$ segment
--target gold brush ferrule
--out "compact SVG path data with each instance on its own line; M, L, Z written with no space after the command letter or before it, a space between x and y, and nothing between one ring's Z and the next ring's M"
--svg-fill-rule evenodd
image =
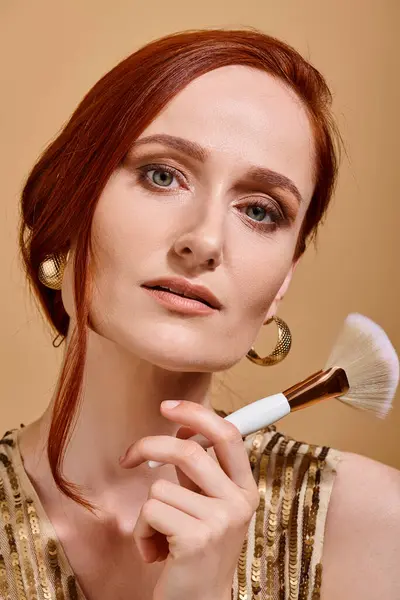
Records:
M308 407L323 400L337 397L347 393L350 387L347 376L343 368L334 367L326 371L319 371L283 392L289 403L291 408L291 412Z

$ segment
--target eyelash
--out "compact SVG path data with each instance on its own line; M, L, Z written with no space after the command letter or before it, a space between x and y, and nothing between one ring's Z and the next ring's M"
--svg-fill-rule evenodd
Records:
M267 199L264 202L260 197L238 208L258 207L262 208L269 212L273 223L264 223L252 219L243 213L241 213L247 225L256 230L266 230L270 232L285 222L287 218L282 207L278 207L275 201ZM139 182L152 190L162 190L163 186L159 186L153 183L147 176L149 171L156 171L167 172L176 177L181 184L187 184L186 179L180 171L170 166L162 164L148 164L138 169L139 177Z

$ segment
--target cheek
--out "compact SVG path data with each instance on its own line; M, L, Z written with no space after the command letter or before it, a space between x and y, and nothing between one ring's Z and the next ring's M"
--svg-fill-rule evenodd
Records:
M159 239L157 227L159 220L155 218L152 221L152 213L145 198L141 198L136 190L126 184L122 175L111 180L105 189L96 208L92 225L93 273L95 281L101 288L112 283L116 286L125 279L128 284L134 275L135 267L144 262L149 253L149 248L154 247L157 239Z
M154 272L154 257L161 257L157 265L160 269L161 258L165 256L165 247L168 236L168 220L165 214L160 214L160 207L125 181L123 173L113 178L103 192L95 211L92 226L92 248L91 269L93 280L93 289L91 305L91 318L97 329L106 327L107 322L118 320L128 322L132 320L131 310L134 292L138 282L147 278Z
M237 257L234 280L237 293L238 304L242 315L257 321L263 320L286 278L292 265L294 249L296 242L294 236L287 236L283 239L274 239L266 240L262 243L255 243L252 252L251 247L247 246L246 252Z
M132 272L132 268L137 269L138 265L145 264L151 254L164 250L182 217L181 203L173 203L154 197L149 196L132 183L123 171L116 173L107 185L97 205L93 220L92 231L93 248L98 261L102 267L124 272L128 269Z

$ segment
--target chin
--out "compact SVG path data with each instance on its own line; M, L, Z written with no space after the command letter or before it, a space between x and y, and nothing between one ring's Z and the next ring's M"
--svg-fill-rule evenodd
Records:
M184 372L206 372L210 373L227 370L241 359L241 355L232 355L232 340L227 340L225 348L223 343L215 344L215 335L176 325L163 327L159 324L147 325L135 323L129 328L120 324L108 322L106 326L104 321L93 328L98 337L110 343L114 350L121 351L132 355L133 360L137 359L145 361L167 371Z
M204 344L196 346L192 344L189 345L183 342L169 340L169 342L160 343L156 344L150 340L143 341L133 340L126 349L139 358L168 371L181 372L205 372L210 373L227 370L235 364L239 359L227 361L223 351L217 353L215 345L211 354ZM224 356L224 360L220 359Z

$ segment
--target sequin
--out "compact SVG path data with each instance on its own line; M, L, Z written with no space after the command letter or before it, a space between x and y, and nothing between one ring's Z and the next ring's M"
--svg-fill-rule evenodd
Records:
M259 492L260 500L258 508L250 525L248 535L243 545L233 584L233 599L238 600L320 600L322 573L321 552L326 513L319 511L321 493L328 501L341 454L327 447L319 448L302 443L276 432L274 428L268 428L249 436L248 449L249 459Z
M19 479L13 463L13 457L15 453L15 441L13 435L16 430L11 430L4 435L0 442L5 452L0 452L0 513L1 517L0 534L0 597L5 600L85 600L78 597L74 575L64 574L59 564L57 543L51 539L47 539L41 529L40 522L34 502L24 495L20 487Z
M329 499L339 453L326 447L318 448L297 442L276 431L274 427L269 427L247 437L249 461L259 491L260 503L251 521L238 561L232 588L232 600L320 600L322 579L321 544L315 545L323 536L325 514L320 511L321 498ZM0 441L0 598L6 600L86 600L70 568L61 557L62 552L59 542L48 535L48 524L39 517L41 513L30 496L21 486L14 460L16 454L15 437L16 430L10 430Z

